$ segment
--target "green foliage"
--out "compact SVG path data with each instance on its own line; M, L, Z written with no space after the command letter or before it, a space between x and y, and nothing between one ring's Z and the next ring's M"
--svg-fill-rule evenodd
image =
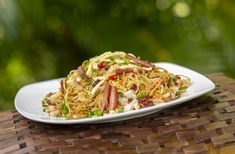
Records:
M235 78L235 20L234 11L235 3L231 0L153 0L146 1L142 0L131 1L125 0L112 1L106 0L101 1L91 0L59 0L55 1L49 0L0 0L0 7L0 111L9 108L13 108L14 97L18 89L22 86L29 83L65 76L71 69L76 69L84 60L109 50L113 51L120 50L130 52L150 61L167 61L176 63L193 69L202 73L223 72Z

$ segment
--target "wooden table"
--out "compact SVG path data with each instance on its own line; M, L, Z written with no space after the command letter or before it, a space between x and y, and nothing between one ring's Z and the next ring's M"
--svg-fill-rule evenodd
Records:
M227 77L220 73L208 75L208 77L214 81L216 85L216 89L212 92L194 100L182 104L145 117L119 122L113 123L86 125L52 125L34 122L23 117L15 110L0 112L0 153L81 153L92 154L105 153L116 154L123 153L127 154L138 153L183 153L187 154L198 153L210 153L231 154L235 153L235 90L235 80Z

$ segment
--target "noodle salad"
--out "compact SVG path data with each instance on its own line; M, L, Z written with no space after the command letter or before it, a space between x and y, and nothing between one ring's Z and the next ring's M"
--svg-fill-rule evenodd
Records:
M156 105L162 103L166 103L179 97L184 94L190 83L190 79L188 77L181 75L175 75L162 68L159 67L147 61L142 60L132 54L123 52L106 52L98 56L97 56L85 61L75 70L70 71L66 78L62 79L60 82L60 88L55 92L51 92L44 97L42 101L43 111L44 112L53 117L64 117L68 119L76 119L102 116L135 110Z

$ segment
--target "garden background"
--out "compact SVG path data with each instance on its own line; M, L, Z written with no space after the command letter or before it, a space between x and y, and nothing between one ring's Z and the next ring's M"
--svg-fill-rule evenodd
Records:
M52 79L65 76L72 69L76 69L84 60L99 54L105 51L115 51L120 50L130 52L150 61L155 62L162 61L171 62L185 66L204 74L215 72L224 72L227 76L235 77L235 1L231 0L114 0L24 0L0 0L0 110L13 108L14 97L18 89L24 85L35 82Z

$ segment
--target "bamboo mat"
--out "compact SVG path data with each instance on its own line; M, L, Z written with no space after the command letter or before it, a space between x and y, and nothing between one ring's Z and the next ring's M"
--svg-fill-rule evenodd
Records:
M216 85L216 89L212 92L196 99L145 117L113 123L86 125L52 125L35 122L22 117L19 113L14 110L0 112L0 153L55 153L104 154L110 154L155 153L159 154L172 153L183 153L187 154L202 153L235 153L235 135L235 80L227 77L220 73L208 75L209 78L214 81Z

